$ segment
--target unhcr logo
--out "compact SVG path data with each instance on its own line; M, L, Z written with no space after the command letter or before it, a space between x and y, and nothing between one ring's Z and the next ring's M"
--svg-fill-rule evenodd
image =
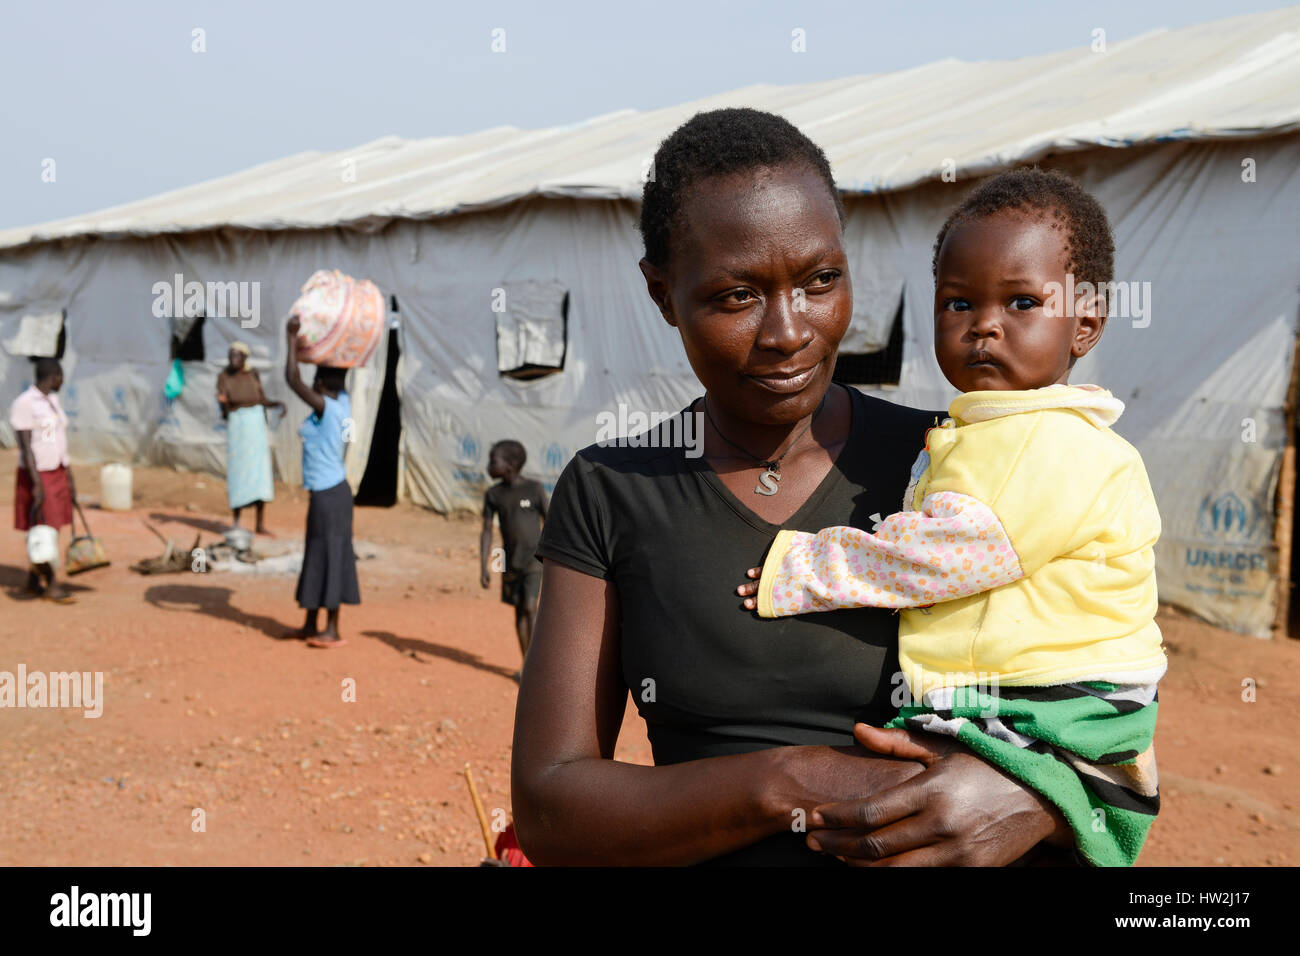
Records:
M241 327L246 329L258 326L260 321L260 281L185 281L183 274L176 273L171 282L164 280L155 283L151 290L155 296L152 307L153 315L158 318L199 317L222 318L239 317Z
M1230 540L1240 540L1254 538L1260 527L1260 509L1251 502L1243 500L1233 492L1227 492L1216 497L1206 496L1201 503L1198 515L1198 528L1203 534Z
M543 451L543 458L547 473L558 473L563 470L571 456L567 448L556 443L549 443Z
M1265 512L1252 500L1242 498L1231 491L1215 496L1207 496L1202 500L1197 519L1197 529L1204 537L1219 540L1200 548L1187 547L1184 560L1188 567L1203 569L1209 576L1210 586L1187 584L1189 590L1236 598L1250 593L1229 589L1229 585L1244 584L1246 573L1268 573L1269 557L1257 546L1252 546L1250 540L1268 531L1268 523L1263 518Z
M480 462L481 446L479 440L471 433L463 433L458 436L453 432L451 437L455 447L453 462L457 465L452 469L453 479L477 493L481 493L484 487L483 466Z
M130 417L127 412L127 395L125 386L114 386L112 391L110 420L120 422L130 422Z

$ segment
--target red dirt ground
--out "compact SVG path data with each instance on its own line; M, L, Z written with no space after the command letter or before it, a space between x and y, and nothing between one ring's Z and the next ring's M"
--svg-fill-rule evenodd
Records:
M487 812L509 811L509 774L518 653L511 609L477 585L477 517L446 519L410 505L357 509L354 534L379 552L359 565L364 605L342 610L346 648L318 652L279 635L300 623L292 576L219 573L140 576L126 566L162 550L143 518L187 548L199 531L205 544L217 539L228 523L222 481L160 469L136 469L134 512L86 511L115 564L72 579L79 603L61 607L21 595L26 565L22 535L10 531L0 550L0 671L104 671L103 717L87 720L79 710L4 709L0 719L0 865L475 865L484 851L461 769L470 762ZM1178 613L1161 611L1172 667L1161 689L1158 747L1164 804L1141 858L1141 865L1295 864L1300 861L1300 815L1295 808L1296 744L1290 720L1300 709L1300 641L1259 641L1224 632ZM305 521L306 493L278 486L267 522L281 540L297 541ZM619 760L651 762L643 724L630 706L618 751ZM10 523L15 452L0 450L0 510ZM83 501L98 501L98 467L75 468ZM356 702L343 702L342 684L354 678ZM205 831L191 829L195 807L205 811ZM1245 678L1255 681L1255 702L1242 701Z

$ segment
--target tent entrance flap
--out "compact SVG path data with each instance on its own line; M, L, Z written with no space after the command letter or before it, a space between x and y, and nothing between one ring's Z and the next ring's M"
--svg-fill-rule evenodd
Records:
M399 447L401 431L400 400L397 391L398 367L400 352L398 328L389 328L384 378L364 473L354 499L358 505L389 507L396 503L398 496Z
M205 316L196 317L177 317L172 319L171 350L173 359L178 359L184 362L205 362L204 330Z

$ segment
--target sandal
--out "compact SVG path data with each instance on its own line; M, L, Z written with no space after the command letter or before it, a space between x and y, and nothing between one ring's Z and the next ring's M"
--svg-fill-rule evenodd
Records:
M346 641L341 638L330 640L323 639L319 637L312 637L305 640L308 646L316 648L333 648L340 647L346 644Z

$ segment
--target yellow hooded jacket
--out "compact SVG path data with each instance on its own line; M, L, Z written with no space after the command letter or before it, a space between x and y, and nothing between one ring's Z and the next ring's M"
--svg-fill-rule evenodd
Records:
M991 682L1007 686L1046 685L1092 680L1152 684L1164 673L1166 662L1154 617L1157 607L1153 549L1161 528L1158 511L1139 452L1110 429L1124 405L1098 386L1056 386L1024 391L966 392L949 406L951 418L932 430L914 468L902 511L885 519L873 533L851 528L830 528L816 534L780 531L764 564L757 609L765 617L857 606L902 607L899 639L900 665L916 700L938 688Z

